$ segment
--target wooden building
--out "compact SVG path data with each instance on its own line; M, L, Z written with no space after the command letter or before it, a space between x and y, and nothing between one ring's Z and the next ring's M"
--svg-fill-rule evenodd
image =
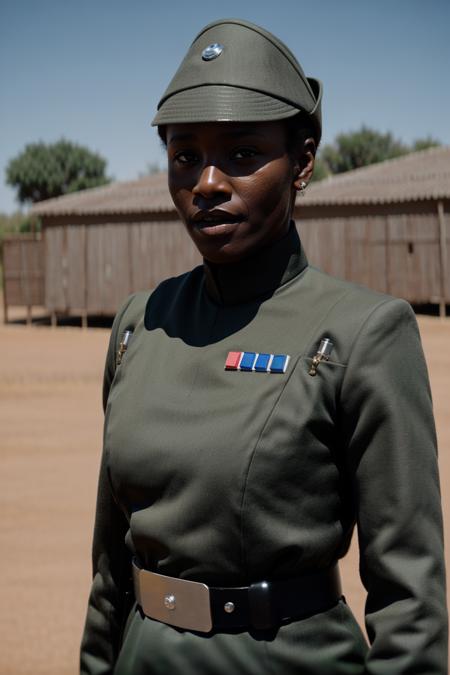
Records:
M439 304L441 316L450 302L450 147L438 147L429 149L331 177L310 187L302 205L297 201L297 223L310 261L332 275L358 282L380 291L404 298L413 304Z
M311 185L296 202L295 217L310 263L336 276L349 279L406 299L412 303L439 303L442 314L450 300L450 157L450 147L430 149L339 175ZM152 288L163 278L180 273L199 263L200 258L178 218L166 186L167 176L161 173L130 182L120 182L41 202L33 207L33 212L41 217L42 225L44 282L43 286L44 304L53 317L61 315L112 315L126 296L135 290Z

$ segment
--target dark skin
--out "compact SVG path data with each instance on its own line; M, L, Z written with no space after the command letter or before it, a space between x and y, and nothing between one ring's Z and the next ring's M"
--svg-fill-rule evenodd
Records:
M180 216L201 255L208 261L219 264L237 262L247 257L259 248L269 245L287 233L293 210L296 191L300 189L302 182L309 183L314 167L315 141L310 137L296 143L297 147L288 147L288 133L282 121L264 123L235 123L219 122L200 124L170 124L166 130L169 189Z

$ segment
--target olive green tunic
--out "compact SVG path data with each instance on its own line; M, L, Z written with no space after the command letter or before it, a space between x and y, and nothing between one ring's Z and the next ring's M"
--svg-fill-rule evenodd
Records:
M308 266L294 226L285 238L242 263L219 267L206 264L180 277L163 282L151 295L143 292L129 298L114 322L105 373L105 431L93 549L94 576L82 646L81 671L85 675L224 674L236 673L254 675L446 674L446 620L442 533L435 436L428 379L414 315L408 303L330 277ZM263 633L255 631L204 635L181 630L145 617L135 605L129 614L121 647L125 586L132 554L151 571L219 586L239 586L266 579L286 579L327 567L346 553L355 521L358 527L362 580L368 592L366 612L367 629L372 646L369 650L348 607L342 601L327 611ZM223 367L229 350L290 354L286 374L226 371ZM316 378L307 373L322 337L329 337L335 345L329 362L320 364ZM122 332L131 325L135 332L121 364L115 369L114 360Z

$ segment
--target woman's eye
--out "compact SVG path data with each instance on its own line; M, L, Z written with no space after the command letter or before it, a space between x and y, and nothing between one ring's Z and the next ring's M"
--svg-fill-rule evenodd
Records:
M257 152L254 148L250 148L247 147L243 148L239 148L235 150L232 154L233 158L236 159L245 159L254 157L257 153Z
M173 161L177 162L181 164L188 164L196 161L197 160L197 156L195 153L186 151L183 151L176 153L173 158Z

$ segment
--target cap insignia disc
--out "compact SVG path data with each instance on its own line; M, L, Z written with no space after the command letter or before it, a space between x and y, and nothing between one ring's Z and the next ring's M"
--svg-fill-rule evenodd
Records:
M216 43L211 44L202 51L202 59L206 61L210 61L216 59L222 52L224 48L222 44Z

